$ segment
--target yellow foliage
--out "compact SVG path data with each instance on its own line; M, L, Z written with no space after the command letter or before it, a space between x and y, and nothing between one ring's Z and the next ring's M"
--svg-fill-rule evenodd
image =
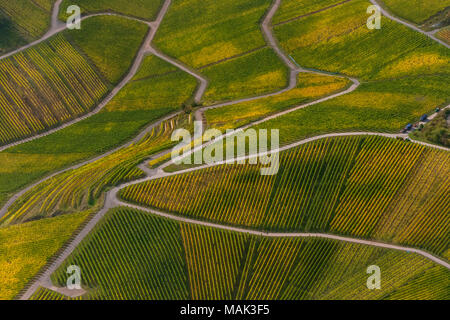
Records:
M381 77L389 78L392 77L392 78L401 76L417 72L417 70L422 70L423 72L430 71L436 72L445 69L449 70L450 58L442 56L436 53L429 53L425 54L421 53L413 53L400 60L399 60L385 68L380 74Z
M72 235L73 233L88 216L90 212L84 212L31 222L4 228L0 228L0 300L11 299L15 297L19 292L32 278L62 246Z
M229 42L218 42L211 46L205 47L198 51L197 51L190 55L185 56L183 59L186 63L190 64L194 67L199 67L225 59L241 53L241 50L234 45L230 40Z

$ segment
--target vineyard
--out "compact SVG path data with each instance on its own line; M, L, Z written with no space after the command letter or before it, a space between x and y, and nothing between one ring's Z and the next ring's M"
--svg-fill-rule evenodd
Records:
M321 103L304 108L265 122L252 128L257 129L275 128L279 129L280 144L288 144L306 138L326 133L337 132L364 131L398 133L408 123L414 123L424 114L433 114L435 107L442 107L448 105L448 89L441 84L450 81L450 74L396 79L362 83L355 91Z
M271 0L245 0L237 2L233 0L216 1L212 0L173 0L170 9L160 27L154 41L155 46L167 54L194 68L198 68L266 46L259 24L271 4ZM191 12L196 12L195 16ZM203 36L198 37L199 33Z
M27 39L35 39L42 35L46 32L50 25L51 8L53 4L54 0L37 0L33 1L25 0L0 0L0 11L2 12L11 19L15 28Z
M413 254L404 253L355 244L319 239L274 238L268 239L222 231L170 221L140 212L120 208L110 212L91 234L53 275L54 284L65 285L67 276L66 267L76 263L83 271L83 286L88 292L81 298L86 299L319 299L373 299L388 298L392 295L400 295L404 298L419 297L423 299L448 299L448 291L442 289L448 284L449 271ZM379 265L383 272L383 285L381 290L366 290L366 267L372 264ZM42 289L32 298L37 299L61 299L60 295ZM436 281L440 277L444 283ZM431 276L438 273L438 278ZM417 289L411 292L412 287Z
M305 1L287 0L283 0L279 9L276 13L273 19L273 23L275 26L281 23L285 23L293 19L298 19L306 15L315 13L316 11L321 10L328 7L341 4L344 0L325 0Z
M66 242L72 235L77 228L84 222L91 212L79 212L79 213L41 220L8 227L0 228L0 300L13 299L50 259Z
M1 115L0 126L0 143L5 144L12 141L41 132L74 118L92 109L108 91L108 84L103 81L82 55L77 52L62 35L58 35L46 43L17 54L10 58L0 61L0 111Z
M445 146L448 139L446 112L449 104L450 54L443 41L450 42L448 0L0 0L0 113L0 223L0 299L71 300L450 300L450 193L450 155ZM171 163L177 128L194 132L194 120L203 122L205 129L263 129L268 131L270 146L276 129L282 151L267 163L263 160L205 166ZM368 7L377 3L384 9L380 28L368 28ZM69 265L80 267L82 291L68 291ZM71 5L79 6L83 17L80 29L71 29L66 23ZM214 158L224 151L235 135L201 149ZM381 288L368 289L369 265L381 269ZM245 141L245 150L232 143L238 156L264 150L260 140L256 146ZM187 144L193 147L205 142L195 138ZM205 132L206 140L218 133ZM251 142L254 131L246 131Z
M15 202L11 207L7 214L0 219L0 224L5 225L14 224L34 219L53 216L59 214L84 210L95 204L107 187L117 185L123 182L137 179L143 175L142 171L135 167L151 154L171 146L170 136L177 127L187 126L187 119L181 117L162 123L159 127L155 128L138 142L115 152L98 160L73 170L67 171L47 180L33 188Z
M67 9L69 5L76 5L80 7L82 14L88 14L102 12L115 12L148 20L154 19L164 0L135 0L131 1L123 0L97 0L93 1L89 0L64 0L60 7L60 12L59 16L62 21L66 20L68 18Z
M308 15L309 5L313 6L312 2L283 1L279 12L284 18L275 17L274 32L285 52L294 58L301 66L358 77L362 83L355 91L328 101L307 107L268 121L255 127L255 129L276 128L280 130L280 144L286 144L313 136L331 132L365 131L380 132L398 132L408 123L414 123L424 114L429 114L436 108L448 105L448 89L441 83L448 83L450 79L450 57L447 49L424 36L388 19L383 19L381 30L369 30L365 27L367 16L362 14L370 3L362 0L341 2L336 6L334 1L323 1L320 7L328 9ZM307 15L297 19L289 13L297 10L299 15ZM256 111L261 106L255 106Z
M450 44L450 26L444 28L443 29L436 33L436 36L441 39L445 41L446 43Z
M74 163L92 158L128 141L137 135L137 133L150 123L172 112L180 110L183 103L191 98L196 86L196 82L194 78L178 70L174 73L159 76L159 70L166 65L161 60L153 56L147 56L144 62L153 66L152 69L138 73L146 78L131 82L120 91L109 104L98 113L86 119L52 134L41 138L9 149L0 153L0 163L4 164L0 169L0 204L10 194L51 172L60 170Z
M296 106L321 97L335 93L345 88L349 83L348 79L331 76L327 76L310 73L301 73L298 77L298 83L295 88L278 95L274 96L236 104L206 111L205 116L207 120L208 126L220 129L221 130L239 127L274 113L285 110L292 106Z
M389 79L406 75L410 77L416 75L450 73L450 57L447 49L427 37L388 19L383 19L381 30L369 30L366 26L367 15L363 14L371 3L365 0L355 0L307 17L274 27L275 34L284 50L303 66L323 70L349 75L365 80ZM333 28L328 27L333 24Z
M115 85L128 73L149 29L146 24L126 18L118 16L95 16L82 21L82 28L79 30L65 30L64 35L70 39L71 43L88 57L98 69L103 76L111 83Z
M267 0L250 1L246 0L238 3L231 1L224 2L191 0L188 2L175 0L154 41L158 48L190 66L195 68L210 81L202 101L205 105L277 91L287 86L288 70L272 49L268 47L261 33L259 24L270 4ZM200 6L203 8L198 11L199 17L192 19L191 10ZM186 26L180 27L179 23L180 19L186 20ZM192 37L192 32L204 34L202 37ZM181 43L190 43L189 47L178 45Z
M30 299L31 300L55 300L53 301L60 300L74 300L62 294L61 294L49 289L40 287ZM81 300L81 298L79 298L75 300Z
M380 137L363 137L359 136L318 140L280 154L280 170L276 176L260 176L260 165L222 165L134 185L123 190L121 196L124 200L203 220L268 230L329 232L363 238L375 239L424 248L437 254L443 254L448 248L448 235L450 224L446 217L450 204L449 196L446 192L449 182L449 156L446 152L431 150L417 145Z
M241 97L256 96L269 92L275 92L287 86L288 78L288 70L273 51L271 48L264 48L248 54L204 68L200 68L201 72L211 81L205 93L204 100L204 104L212 104L218 101L223 101L234 100Z
M382 0L382 3L388 7L393 13L403 18L411 21L417 24L421 24L426 20L437 13L450 6L450 0L429 0L425 1L417 0Z

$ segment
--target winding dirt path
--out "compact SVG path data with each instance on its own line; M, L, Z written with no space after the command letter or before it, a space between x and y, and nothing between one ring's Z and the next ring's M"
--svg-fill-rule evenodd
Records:
M170 214L156 210L130 204L125 202L117 201L118 206L123 206L138 210L144 211L158 216L177 221L192 224L218 229L264 237L279 238L323 238L336 240L340 241L360 244L377 247L401 251L408 252L408 253L412 252L420 255L450 270L450 264L447 262L429 253L419 249L385 243L381 242L348 237L339 236L331 234L321 233L291 233L267 232L224 225L196 220Z
M118 206L125 206L149 212L169 219L226 230L269 237L318 237L362 244L397 250L417 253L449 269L450 265L445 261L426 252L418 249L388 244L380 242L343 237L329 234L309 233L270 233L254 230L250 230L221 225L182 217L125 203L118 199L117 195L120 190L130 185L175 174L183 174L186 170L173 173L166 173L161 170L173 162L169 161L156 169L149 169L144 162L139 166L147 175L147 177L112 188L106 195L104 206L87 224L75 238L71 240L62 252L44 271L36 280L32 282L20 299L29 299L39 286L43 286L53 290L59 290L51 284L50 276L75 249L92 230L109 210ZM329 73L304 69L295 65L279 47L272 33L270 22L273 16L280 6L281 0L275 0L263 21L261 27L267 41L281 59L291 71L289 81L289 86L281 91L256 97L242 99L198 109L195 114L197 119L201 119L203 111L209 109L267 97L279 94L295 87L297 83L297 77L300 72L311 72L329 75ZM200 101L208 84L207 80L196 72L160 52L151 46L151 42L172 0L166 0L155 22L149 23L151 29L140 51L141 57L135 60L136 72L138 65L137 60L141 61L144 53L152 53L176 66L182 70L196 77L200 84L195 95L195 100ZM322 102L354 91L359 85L359 80L346 77L352 81L353 85L346 90L336 94L316 100L270 116L240 128L242 130L308 106ZM349 135L375 135L393 138L406 138L404 134L394 134L363 132L353 132L349 133L333 133L305 139L278 149L281 151L319 139ZM9 207L14 201L33 187L55 175L68 170L74 169L103 157L123 147L122 146L96 158L58 172L37 182L14 196L0 211L0 217L6 213ZM128 145L139 139L155 126L179 113L179 112L156 122L127 144ZM56 33L59 28L55 27L48 37ZM187 169L190 171L203 169L199 168ZM203 148L208 144L204 144L196 148ZM250 155L254 157L259 155Z
M47 136L70 126L86 119L96 114L102 110L117 94L135 75L145 55L151 53L148 48L155 35L170 4L170 0L167 0L158 15L156 20L153 22L147 22L150 28L127 74L120 82L117 86L113 88L105 98L91 111L82 116L69 121L57 127L39 134L17 141L11 143L0 147L0 152L4 151L12 147L41 138ZM17 50L0 57L0 60L8 57L16 53L36 45L46 40L67 28L65 24L61 25L55 22L55 24L44 37ZM81 19L84 20L96 16L117 16L128 19L142 21L125 15L110 13L99 13L85 16Z
M405 20L395 16L389 12L376 0L368 0L374 5L380 6L380 10L383 15L389 19L404 25L422 34L439 43L447 48L450 48L450 45L434 36L436 35L432 32L427 32L423 30L411 23Z
M146 166L146 163L153 158L156 159L167 151L160 154L155 155L140 165L138 167L146 173L147 177L130 182L125 183L113 188L106 193L105 202L103 208L97 213L93 217L76 237L70 241L66 247L61 253L28 288L20 298L24 300L29 299L32 295L39 287L43 287L74 297L83 294L85 291L68 291L63 288L58 288L52 284L50 277L94 228L110 209L122 206L144 211L166 218L177 221L199 225L219 229L267 237L308 237L325 238L348 242L356 243L390 249L416 253L435 262L450 270L450 266L448 262L425 251L419 249L385 243L374 241L322 233L274 233L229 226L187 218L140 206L135 205L121 201L118 197L119 191L129 186L152 180L185 173L240 160L246 159L267 154L268 152L243 157L171 173L165 172L161 169L167 165L165 164L155 169L151 169ZM285 146L275 151L283 151L317 140L332 137L364 135L381 136L391 138L405 138L407 134L393 134L362 132L351 132L347 133L339 133L327 134L306 139Z
M177 61L166 55L150 45L147 49L149 53L150 53L167 62L168 62L183 71L191 75L197 79L199 83L199 85L194 96L194 101L199 104L207 88L208 84L208 80L199 73L195 71L189 67L178 61Z

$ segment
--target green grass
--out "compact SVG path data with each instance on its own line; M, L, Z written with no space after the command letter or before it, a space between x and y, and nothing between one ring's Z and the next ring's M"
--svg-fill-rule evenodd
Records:
M282 22L301 16L314 13L315 11L323 9L327 7L341 3L344 0L321 0L309 1L287 0L283 0L279 9L276 13L273 19L273 25Z
M50 22L51 10L49 10L48 6L44 7L39 6L35 2L27 0L0 0L0 11L11 19L13 25L23 36L26 40L30 41L38 38L47 32L50 26ZM1 37L4 37L3 32Z
M386 7L388 7L391 12L398 16L411 21L417 24L420 24L424 22L429 18L437 13L450 6L450 0L382 0Z
M195 68L202 66L252 50L266 44L260 29L260 21L271 4L271 0L245 0L237 2L232 0L219 1L211 0L174 0L155 37L154 44L162 51L174 57Z
M63 21L68 18L67 9L69 5L76 5L80 7L82 14L86 14L104 12L114 12L136 17L151 21L155 19L158 12L163 3L163 0L135 0L131 1L123 0L94 0L96 1L88 0L64 0L60 7L60 17Z
M141 212L120 208L110 212L52 276L54 283L64 287L67 278L66 267L72 263L82 268L82 286L89 291L81 299L147 299L154 300L169 299L336 299L381 299L399 290L404 291L403 298L419 297L423 299L448 299L448 291L442 291L443 286L427 274L438 273L444 280L449 271L417 255L331 240L315 239L269 239L174 222ZM380 266L382 273L381 290L368 290L366 286L367 276L366 267L373 264ZM62 296L40 291L34 298L39 299L58 299ZM407 286L418 288L415 292L404 290Z
M288 78L288 70L273 51L271 48L265 48L244 56L214 65L201 70L202 74L210 80L210 84L204 96L205 104L211 104L218 101L233 100L240 97L253 96L260 95L264 93L277 91L287 86Z
M309 73L301 73L298 77L298 83L296 87L284 93L274 96L214 109L206 110L205 115L207 120L208 126L220 129L221 130L239 127L269 115L275 113L288 109L293 106L296 106L342 90L351 82L346 79L332 76L320 75Z
M18 294L41 269L58 250L64 245L78 227L85 221L90 212L82 212L80 213L31 222L15 226L0 229L0 300L12 299Z
M448 119L450 114L450 110L446 109L439 112L437 116L429 122L425 124L423 128L416 130L410 134L413 139L428 142L435 144L441 145L446 147L450 147L450 141Z
M442 255L449 247L445 234L449 232L450 224L444 219L450 203L444 189L449 181L449 159L447 153L430 149L414 144L387 138L358 136L327 139L322 139L282 153L279 172L272 176L260 176L260 165L223 165L130 186L122 191L121 196L124 200L199 219L240 226L277 231L329 232L363 238L369 238L423 248Z
M275 27L275 33L285 51L292 56L302 66L346 74L366 80L373 79L388 79L408 75L407 76L442 73L450 73L450 55L447 49L427 37L404 26L383 18L381 30L369 30L366 26L367 16L363 14L370 2L363 0L356 0L326 11L308 17Z
M64 33L76 47L80 48L82 52L89 57L105 77L113 84L117 84L131 66L134 59L138 51L142 44L148 28L145 24L135 21L120 17L112 16L98 16L83 21L81 30L66 30Z
M161 77L157 77L129 83L101 112L85 120L47 136L0 152L0 203L4 203L9 196L18 190L38 179L50 173L107 151L121 144L135 136L139 131L149 123L167 114L181 109L181 104L191 98L197 84L194 78L182 72L178 72ZM162 61L149 55L146 59L151 60Z

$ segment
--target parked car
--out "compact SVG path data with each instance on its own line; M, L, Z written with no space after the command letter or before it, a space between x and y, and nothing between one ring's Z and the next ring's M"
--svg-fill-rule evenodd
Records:
M420 121L423 122L427 120L427 115L425 114L421 116Z
M410 131L412 129L413 125L411 124L407 124L405 128L405 131Z

